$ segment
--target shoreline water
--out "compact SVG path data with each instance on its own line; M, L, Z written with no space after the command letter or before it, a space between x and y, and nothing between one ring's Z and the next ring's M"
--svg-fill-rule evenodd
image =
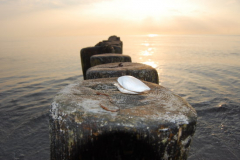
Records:
M160 80L160 84L170 89L184 98L197 110L198 116L198 123L196 132L191 147L189 155L189 159L240 159L240 139L240 97L240 65L238 62L240 55L240 36L163 36L151 37L145 36L137 37L125 36L120 36L123 43L123 53L132 57L133 62L145 63L157 68ZM108 36L87 37L60 37L33 39L22 41L6 41L0 44L0 62L1 66L0 71L0 155L0 159L49 159L50 155L49 146L48 115L49 109L52 99L60 89L76 80L81 80L82 76L79 52L81 48L95 45L100 41L108 38Z

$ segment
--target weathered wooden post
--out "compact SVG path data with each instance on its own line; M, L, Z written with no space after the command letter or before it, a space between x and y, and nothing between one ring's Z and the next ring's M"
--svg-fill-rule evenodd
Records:
M196 128L197 116L196 111L183 99L169 90L159 85L158 74L156 70L150 66L139 63L131 63L131 58L125 55L109 54L110 53L122 53L122 43L119 37L112 36L106 41L100 42L94 47L85 48L81 50L81 56L84 79L89 80L79 81L69 85L59 92L52 102L50 113L51 158L51 160L61 160L65 159L72 160L98 159L111 160L115 159L124 160L138 160L149 159L153 160L157 159L162 160L185 160L190 147L191 140ZM136 95L122 94L114 84L117 83L117 78L123 75L131 75L140 79L152 89L147 93ZM110 62L119 62L117 63L108 63Z
M109 52L112 53L122 53L123 43L120 39L120 37L115 36L111 36L107 39L109 40L104 40L96 44L95 46L105 47L106 46L112 46L113 48L113 52Z
M113 54L107 53L109 54L104 54L94 55L90 57L90 59L91 67L102 64L112 63L119 62L131 62L131 57L127 55L119 54Z
M115 53L122 54L122 48L123 44L119 37L115 36L110 36L108 40L107 40L100 42L93 47L89 47L81 49L80 53L82 68L84 80L86 76L86 73L87 69L91 67L90 61L90 57L97 54L110 53Z
M158 84L159 82L158 74L156 69L148 65L147 65L140 63L123 62L121 63L111 63L99 65L92 67L88 69L86 75L86 79L109 78L107 77L119 77L125 75L130 75L135 77L139 79Z
M126 159L133 160L137 159L166 160L171 159L176 160L187 159L187 155L191 141L193 135L196 127L197 115L195 110L183 99L169 90L159 85L144 81L145 84L151 88L149 93L137 95L130 95L121 93L113 84L118 82L116 77L112 78L108 78L94 79L79 81L69 85L59 92L52 102L50 120L51 144L51 160L56 160L69 159L67 160L78 159L82 160L89 159L98 159L111 160L115 159L126 160Z

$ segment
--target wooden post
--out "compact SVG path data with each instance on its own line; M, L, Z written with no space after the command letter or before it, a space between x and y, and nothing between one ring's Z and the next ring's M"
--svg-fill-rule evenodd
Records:
M109 40L104 40L101 42L100 42L94 46L102 46L100 47L105 46L111 46L113 47L113 51L108 53L122 53L123 43L120 39L120 37L115 36L111 36L107 39Z
M112 63L119 62L131 62L131 57L127 55L117 54L112 54L108 53L110 54L104 54L94 55L90 57L90 59L91 67L102 64Z
M86 76L86 73L87 69L91 67L90 61L90 57L97 54L110 53L115 53L122 54L122 40L121 42L120 37L114 36L110 36L108 40L100 42L93 47L89 47L81 49L80 53L82 68L83 76L85 80Z
M101 159L107 160L120 159L127 159L131 160L136 159L166 160L170 159L179 160L186 160L193 134L195 132L197 117L196 111L183 99L169 90L159 85L144 81L151 89L150 93L138 95L130 95L121 93L113 84L117 82L117 78L108 78L94 79L79 81L69 85L57 94L51 106L50 124L51 140L51 160L61 160L66 159L70 160Z
M111 63L99 65L92 67L88 69L86 75L86 79L109 78L107 77L119 77L125 75L131 75L139 79L158 84L159 82L158 74L156 69L148 65L147 65L140 63L123 62L121 63Z

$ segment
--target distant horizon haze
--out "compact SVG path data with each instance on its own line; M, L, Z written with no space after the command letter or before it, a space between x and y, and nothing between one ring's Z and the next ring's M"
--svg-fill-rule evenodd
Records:
M0 0L0 38L9 37L49 36L69 36L92 35L146 35L150 34L167 35L240 35L240 0L230 0L226 1L220 0L191 0L160 0L144 0L140 1L134 0L80 0L82 1L74 0L41 0L13 0L9 1L5 0Z

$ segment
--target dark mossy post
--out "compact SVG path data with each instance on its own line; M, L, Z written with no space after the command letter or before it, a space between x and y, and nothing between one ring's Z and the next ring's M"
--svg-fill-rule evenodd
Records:
M111 36L107 39L109 40L104 40L96 44L95 46L105 47L106 46L112 46L113 48L112 52L105 52L108 53L122 53L123 43L120 39L120 37L115 36Z
M155 83L158 84L159 82L158 74L156 69L148 65L147 65L140 63L122 62L124 63L111 63L99 65L92 67L88 69L86 75L86 79L109 78L107 77L119 77L125 75L130 75L142 80Z
M169 90L157 84L144 81L144 83L150 87L151 91L145 94L135 95L124 94L119 91L113 83L117 83L117 78L104 78L79 81L69 85L57 94L51 106L50 124L51 140L51 160L61 160L65 159L70 160L76 159L81 160L96 160L100 159L109 160L166 160L170 159L175 160L186 160L193 134L195 132L197 117L196 111L183 99Z
M91 67L102 64L112 63L119 62L131 62L131 57L127 55L119 54L102 54L98 55L94 55L90 57L90 59Z
M109 40L105 40L101 42L100 42L93 47L89 47L81 49L80 53L82 68L83 76L85 80L86 74L87 69L91 67L90 61L90 57L97 54L110 53L115 53L122 54L122 48L123 44L119 37L115 36L111 36L107 39Z

